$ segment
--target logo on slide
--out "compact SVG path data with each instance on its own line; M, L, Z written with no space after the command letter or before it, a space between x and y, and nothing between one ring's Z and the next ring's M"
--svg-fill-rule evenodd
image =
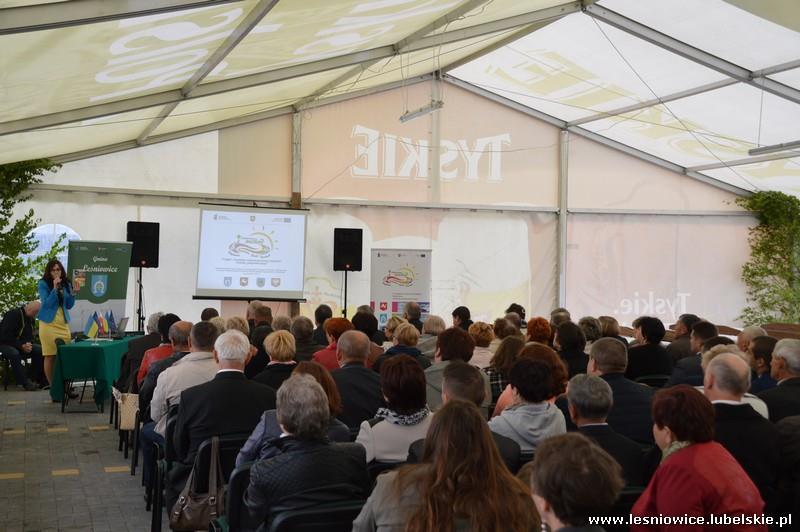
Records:
M265 286L265 278L262 277L258 277L256 281L257 287L261 288Z
M91 277L91 292L94 297L101 297L105 295L107 291L108 283L108 274L93 274Z
M249 281L248 277L240 277L239 282L240 282L240 286L244 287L248 286Z
M244 255L261 258L265 258L269 256L274 247L274 243L271 236L263 232L254 232L247 236L237 235L236 241L231 243L228 250L229 255L238 257Z
M383 285L388 286L396 286L409 287L413 285L416 277L414 270L409 265L396 270L390 270L387 275L383 279Z
M232 278L228 276L224 277L224 286L226 287L230 287L232 284Z
M281 282L281 279L279 278L271 278L271 284L273 287L277 287L280 286Z
M388 308L388 303L384 301L381 301L379 307L381 311L386 311Z

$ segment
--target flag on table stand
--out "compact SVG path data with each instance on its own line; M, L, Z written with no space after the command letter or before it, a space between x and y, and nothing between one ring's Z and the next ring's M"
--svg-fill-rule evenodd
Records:
M96 313L95 314L95 319L98 327L98 331L100 335L106 334L107 332L107 327L108 325L103 316Z
M105 318L108 323L108 329L110 333L115 333L117 328L114 318L112 310L108 310L105 315Z
M91 338L95 338L97 336L99 328L96 320L97 316L96 312L91 315L88 320L84 329L84 333L87 337Z

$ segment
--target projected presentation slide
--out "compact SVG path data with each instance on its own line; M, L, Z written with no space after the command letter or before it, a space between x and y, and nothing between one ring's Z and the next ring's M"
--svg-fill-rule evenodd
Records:
M198 269L196 295L203 297L242 297L256 299L303 299L303 291L306 224L306 213L302 211L259 209L214 208L202 210L198 251Z

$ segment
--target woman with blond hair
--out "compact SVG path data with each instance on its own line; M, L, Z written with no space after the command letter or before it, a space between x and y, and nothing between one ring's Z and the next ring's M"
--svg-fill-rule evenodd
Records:
M377 485L353 524L353 532L404 530L408 532L469 530L480 532L500 531L525 532L539 530L540 520L532 502L529 488L510 473L504 464L483 416L474 404L458 400L450 400L433 417L425 439L422 462L380 475L377 479Z
M289 378L295 368L296 364L294 359L295 351L295 338L290 332L283 330L279 330L268 335L264 341L264 348L270 361L263 370L252 379L277 390L284 381Z
M420 335L415 326L410 323L406 322L400 324L394 332L393 337L393 346L375 360L372 367L373 370L379 373L382 364L389 358L403 354L411 357L417 361L424 369L431 366L431 360L424 356L417 347Z

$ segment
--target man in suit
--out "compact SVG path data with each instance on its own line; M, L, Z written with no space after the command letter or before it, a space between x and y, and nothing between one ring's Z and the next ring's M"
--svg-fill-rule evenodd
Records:
M765 330L759 326L751 325L742 329L737 336L736 340L736 344L740 351L747 352L751 341L755 338L761 336L766 336L767 334Z
M660 458L654 451L655 447L646 448L613 430L606 421L613 404L613 393L609 384L596 375L579 374L570 379L567 393L569 414L579 432L593 440L616 460L623 469L623 476L628 486L646 486Z
M752 376L750 393L756 394L760 392L777 386L777 381L771 375L771 366L772 354L777 343L778 339L768 336L757 336L751 340L746 352L750 355L750 359L751 367L753 372Z
M252 378L263 370L269 362L269 358L264 347L264 341L269 334L273 332L272 323L273 318L271 308L263 304L252 309L253 325L250 330L250 339L251 343L257 350L255 355L249 361L244 371L248 378Z
M364 367L370 348L370 340L365 334L359 331L351 330L345 332L338 338L336 356L341 369L333 371L331 375L336 383L342 402L342 412L337 418L352 429L358 429L363 421L374 418L377 411L384 403L379 374Z
M665 329L663 323L658 318L643 316L635 320L633 324L637 344L628 350L628 363L625 375L629 379L633 380L646 375L670 375L673 365L671 357L660 343L665 335Z
M665 387L668 387L679 384L688 384L692 386L701 386L703 383L703 372L701 364L702 358L703 345L706 341L718 336L718 331L717 327L708 321L703 320L695 323L690 334L690 347L692 355L678 361Z
M296 316L292 321L290 331L295 338L295 361L299 362L312 360L313 354L324 348L313 340L313 332L314 326L310 319L304 316Z
M421 320L421 308L419 304L415 301L410 301L405 303L403 311L403 316L406 320L417 328L418 332L422 333L422 329L423 323Z
M454 360L444 369L442 384L442 405L453 399L461 400L473 403L481 409L485 399L486 392L482 372L476 367L459 360ZM492 432L492 436L503 460L510 471L515 474L520 466L520 446L516 441L496 433ZM408 463L419 463L423 457L424 443L424 438L412 443L409 448Z
M327 346L328 343L324 327L325 321L333 315L331 307L325 304L320 304L315 310L314 314L316 327L313 332L313 340L318 344L322 346Z
M185 389L181 394L174 436L176 459L175 467L170 472L170 495L176 498L184 484L193 464L196 453L202 442L216 435L239 434L250 435L265 411L276 407L276 391L262 384L248 380L243 372L250 354L250 341L241 331L229 330L219 336L214 343L213 357L218 367L216 374L210 381Z
M157 312L149 315L146 326L146 335L131 339L128 343L128 351L121 361L121 373L120 377L117 381L117 388L123 391L130 391L138 394L138 386L136 376L140 365L146 351L157 346L161 343L162 337L158 330L158 325L159 319L165 314L162 312Z
M758 488L768 508L775 502L775 492L778 469L780 448L778 431L775 426L755 411L749 404L742 402L742 398L750 386L750 369L748 363L740 356L730 353L723 353L714 357L707 365L704 378L704 393L714 406L715 414L714 439L724 446L736 459Z
M680 360L692 355L690 343L690 336L693 325L702 320L694 314L681 314L673 327L674 337L673 341L666 347L667 352L670 356L674 366Z
M771 362L771 375L778 383L777 387L760 392L757 396L767 403L771 422L777 422L788 416L800 415L800 339L781 339L775 346Z
M30 357L34 378L40 382L45 382L43 371L43 363L41 346L33 343L33 336L34 322L41 306L40 301L31 301L22 306L6 311L0 323L0 350L5 358L9 360L17 385L22 387L27 391L34 391L39 389L38 385L30 380L23 369L21 359Z

